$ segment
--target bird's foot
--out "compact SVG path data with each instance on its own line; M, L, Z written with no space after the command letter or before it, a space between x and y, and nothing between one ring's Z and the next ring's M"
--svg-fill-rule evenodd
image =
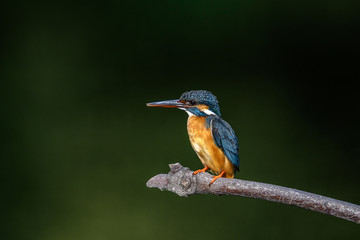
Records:
M204 172L210 168L207 166L204 167L204 168L193 172L193 175L195 175L201 172Z
M213 184L216 180L222 177L223 177L223 176L225 173L225 171L223 171L219 174L220 175L214 176L209 185Z

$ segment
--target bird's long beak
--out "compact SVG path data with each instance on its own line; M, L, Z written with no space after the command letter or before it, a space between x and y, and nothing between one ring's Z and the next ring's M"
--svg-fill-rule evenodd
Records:
M177 108L186 108L187 106L183 103L178 100L165 100L167 101L163 101L147 103L146 105L150 107L160 107Z

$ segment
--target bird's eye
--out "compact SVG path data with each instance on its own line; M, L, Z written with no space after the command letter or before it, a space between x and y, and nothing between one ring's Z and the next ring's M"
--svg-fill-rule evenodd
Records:
M195 105L195 101L193 100L189 100L191 101L187 101L186 104L189 105Z

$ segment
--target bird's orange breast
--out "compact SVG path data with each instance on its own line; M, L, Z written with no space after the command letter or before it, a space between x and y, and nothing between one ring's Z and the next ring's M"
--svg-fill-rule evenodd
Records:
M232 178L234 177L234 168L232 164L226 157L222 150L216 146L215 142L212 136L210 127L206 127L206 121L205 117L189 116L187 124L187 128L189 137L192 147L197 154L201 161L204 166L208 166L215 174L219 174L223 171L225 171L225 177Z

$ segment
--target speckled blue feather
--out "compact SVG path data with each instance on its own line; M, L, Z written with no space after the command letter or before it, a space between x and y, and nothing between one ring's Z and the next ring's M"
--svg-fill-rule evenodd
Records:
M238 140L236 136L234 131L228 123L219 117L215 115L211 115L206 117L207 128L210 127L216 145L223 151L225 155L234 166L236 170L239 170L239 149Z
M209 110L210 110L219 116L221 116L220 112L220 108L216 96L211 93L211 92L204 90L192 90L182 94L179 100L184 101L190 102L194 102L198 104L203 104L209 106Z

